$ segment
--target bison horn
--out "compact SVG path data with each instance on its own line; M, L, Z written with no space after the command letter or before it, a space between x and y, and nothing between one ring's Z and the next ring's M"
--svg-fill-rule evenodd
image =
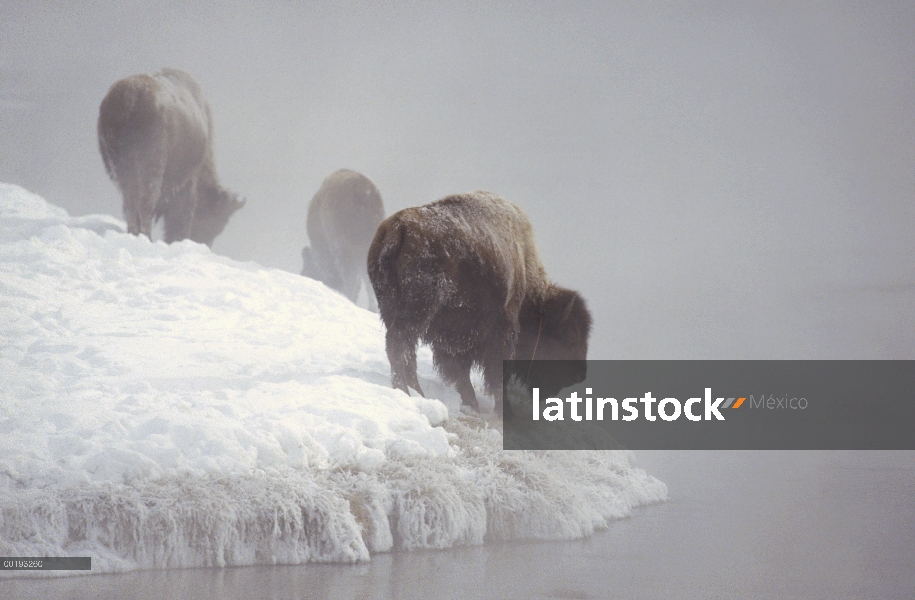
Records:
M575 300L575 296L573 295L564 310L562 316L561 323L564 323L570 316L574 306Z

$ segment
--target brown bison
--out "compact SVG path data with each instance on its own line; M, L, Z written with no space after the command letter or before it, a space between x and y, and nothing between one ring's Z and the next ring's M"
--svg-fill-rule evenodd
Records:
M210 109L199 86L190 75L177 69L166 68L153 75L137 74L118 81L110 89L101 104L97 129L101 154L108 174L122 193L124 214L130 234L151 236L152 225L160 219L164 220L164 242L189 239L209 245L224 228L232 214L245 204L219 184L216 174L212 149L213 127Z
M536 249L531 223L522 210L494 194L479 191L470 194L450 196L425 206L405 209L384 220L379 227L368 254L368 271L386 329L386 349L391 366L393 386L406 392L410 386L423 395L417 379L415 350L418 340L431 345L435 367L446 382L455 386L464 405L480 410L470 379L471 367L481 366L486 390L495 400L496 413L502 413L502 359L521 358L585 360L592 318L580 294L550 283ZM505 406L505 418L510 416L510 406Z
M329 287L338 291L355 303L364 280L370 310L376 311L377 307L366 269L366 256L378 226L384 217L384 206L379 192L370 179L356 172L344 169L336 171L326 178L312 200L308 210L307 231L312 246L302 249L303 266L302 275L324 282Z

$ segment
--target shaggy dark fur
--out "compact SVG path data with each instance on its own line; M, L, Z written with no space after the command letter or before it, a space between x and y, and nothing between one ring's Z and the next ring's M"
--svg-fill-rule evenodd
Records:
M402 210L381 222L368 254L368 272L378 300L381 317L387 328L386 347L391 366L393 386L406 392L410 386L422 395L416 372L416 346L419 340L431 346L435 366L445 381L455 386L465 403L478 411L478 403L469 377L472 366L481 366L487 393L494 397L497 414L502 412L502 360L513 358L585 360L592 318L580 294L549 283L536 249L530 221L520 208L487 191L468 194L452 196L424 206Z
M311 245L302 250L303 266L302 275L324 282L327 286L340 292L355 303L364 280L370 310L377 311L375 299L366 269L366 256L377 227L384 217L383 201L376 187L367 177L351 170L338 170L326 178L308 207L307 230Z
M154 222L164 219L164 239L167 243L188 238L209 245L224 228L232 214L245 204L234 195L221 187L216 176L212 147L213 125L209 107L198 84L184 71L167 68L153 75L139 74L120 80L113 85L101 103L98 124L99 146L107 172L122 193L124 214L130 234L150 236Z

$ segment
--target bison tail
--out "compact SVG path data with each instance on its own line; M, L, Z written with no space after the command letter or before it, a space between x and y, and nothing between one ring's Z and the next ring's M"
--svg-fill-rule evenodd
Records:
M379 226L368 253L367 262L368 275L378 303L383 319L386 313L386 305L392 304L398 296L400 283L397 271L397 260L403 245L406 231L402 224L397 219L388 219Z

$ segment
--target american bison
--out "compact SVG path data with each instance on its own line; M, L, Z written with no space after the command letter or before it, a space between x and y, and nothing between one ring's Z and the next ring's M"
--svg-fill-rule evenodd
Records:
M502 359L552 359L585 360L592 318L583 299L577 292L556 286L548 280L536 248L531 223L523 211L495 194L479 191L468 194L451 196L424 206L405 209L381 222L368 254L368 272L377 297L381 317L386 326L386 349L391 366L393 387L407 392L410 386L422 395L416 372L416 346L419 340L431 346L435 367L446 382L455 386L464 405L480 410L470 379L471 367L481 366L486 390L495 400L496 414L502 414ZM505 419L510 417L510 406L505 406Z
M213 156L213 125L209 106L197 82L188 73L166 67L154 75L138 74L116 81L101 103L97 128L101 154L108 174L118 187L123 197L123 209L129 232L135 235L144 234L150 237L153 223L164 219L164 242L189 239L209 245L224 228L232 214L245 204L218 183Z
M376 230L384 217L383 201L375 185L366 177L356 172L343 169L335 172L326 178L310 203L306 225L311 247L305 247L302 251L303 264L302 275L322 281L329 287L338 291L355 303L364 280L370 310L376 311L377 307L366 269L366 256Z

